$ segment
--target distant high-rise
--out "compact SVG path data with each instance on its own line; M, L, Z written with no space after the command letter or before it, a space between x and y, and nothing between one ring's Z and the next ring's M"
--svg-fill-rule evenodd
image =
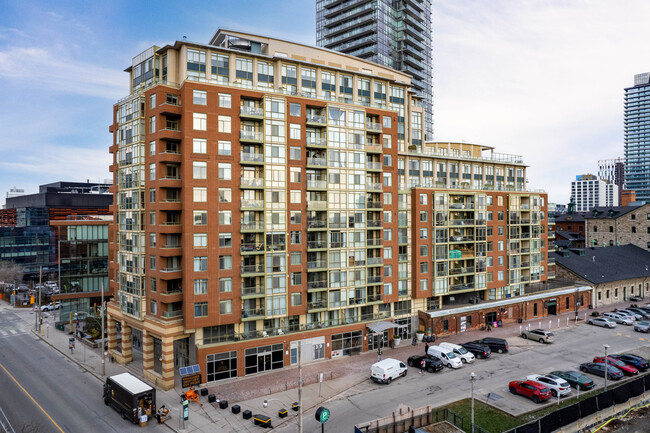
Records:
M619 196L619 203L621 200L621 194L624 189L625 163L625 158L615 158L617 159L599 160L598 178L604 180L609 184L614 184L618 186Z
M412 75L412 85L417 94L424 99L426 139L431 140L433 135L433 73L431 14L431 0L316 0L316 9L317 45L323 47L362 58ZM369 96L371 89L358 88L356 92L361 96L366 92ZM382 91L374 89L374 93Z
M636 74L634 80L634 86L625 89L624 135L625 145L625 188L636 192L637 201L650 202L650 161L647 157L650 147L650 136L648 126L650 119L650 113L647 108L650 103L650 73Z
M578 175L575 180L571 185L571 196L576 206L576 212L583 212L588 211L595 207L602 206L619 206L619 189L616 184L610 183L603 179L598 179L592 174Z

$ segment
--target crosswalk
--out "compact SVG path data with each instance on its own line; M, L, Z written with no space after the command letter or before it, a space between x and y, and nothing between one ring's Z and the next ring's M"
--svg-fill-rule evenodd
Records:
M26 332L21 329L17 329L12 327L0 327L0 338L11 337L11 336L20 335L25 333Z

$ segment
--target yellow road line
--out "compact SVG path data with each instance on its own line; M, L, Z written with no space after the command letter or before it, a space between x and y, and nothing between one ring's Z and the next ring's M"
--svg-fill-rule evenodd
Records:
M41 406L25 389L1 363L0 364L0 368L2 368L7 374L22 390L39 408L50 420L56 427L61 433L65 433L59 426L52 418Z
M620 333L615 334L618 336L622 336L624 334Z
M625 335L626 338L631 338L631 336L629 335Z

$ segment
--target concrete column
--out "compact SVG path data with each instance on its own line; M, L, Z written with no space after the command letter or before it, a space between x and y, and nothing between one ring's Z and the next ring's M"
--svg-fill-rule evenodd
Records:
M128 363L132 361L132 330L130 326L125 321L121 321L122 334L121 342L122 344L122 354L121 352L122 358L121 363Z
M173 338L169 337L162 337L162 355L163 359L162 364L162 382L161 386L166 390L170 389L174 387L174 357Z
M107 340L109 354L117 349L117 328L116 326L117 322L109 315L107 315L107 328L108 342Z
M143 370L152 370L154 367L154 356L153 341L153 337L146 329L142 331L143 339L142 345L143 361Z

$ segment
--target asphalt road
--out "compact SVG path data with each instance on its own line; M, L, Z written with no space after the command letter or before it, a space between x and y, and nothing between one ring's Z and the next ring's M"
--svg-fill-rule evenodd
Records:
M117 412L102 403L102 385L100 381L34 336L23 324L16 314L8 310L0 311L0 407L15 430L19 432L26 426L31 427L30 432L37 433L61 432L70 433L92 433L143 431L140 427L123 420ZM151 425L147 428L162 429L156 425ZM4 419L0 413L0 421L4 423Z
M353 425L389 416L398 411L398 406L417 408L429 405L436 407L471 396L470 373L475 372L478 376L474 386L474 397L483 401L490 399L490 403L510 413L519 414L534 410L552 402L537 405L524 397L512 395L507 390L508 381L521 379L530 374L547 373L553 370L578 370L579 364L604 354L603 344L609 344L608 353L635 352L643 356L648 356L648 334L635 333L631 327L620 326L614 329L607 329L584 324L553 332L557 335L555 343L546 345L521 339L518 335L507 338L511 349L508 354L493 353L491 359L478 360L457 370L444 369L438 373L419 374L418 369L410 368L407 376L394 381L389 385L379 385L369 379L324 403L332 414L325 426L325 431L351 431ZM304 413L305 432L320 432L320 424L314 420L314 410ZM295 425L281 425L277 430L283 432L295 431ZM599 387L605 383L601 377L590 376Z

